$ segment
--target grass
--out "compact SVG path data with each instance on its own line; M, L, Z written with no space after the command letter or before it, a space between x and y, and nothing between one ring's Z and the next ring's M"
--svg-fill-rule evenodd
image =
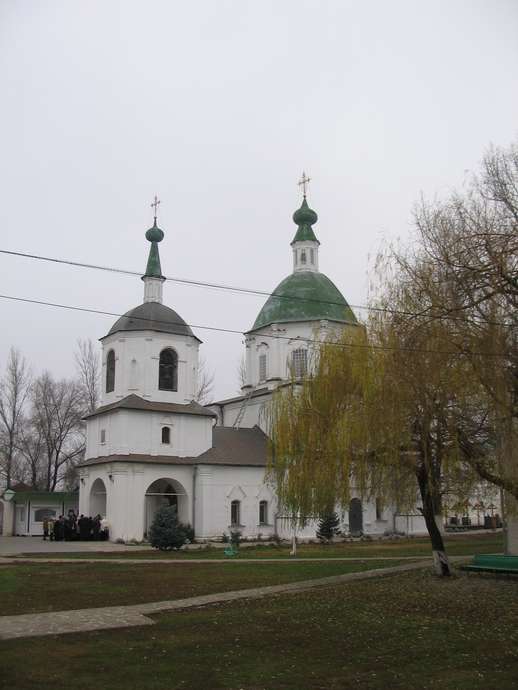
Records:
M345 690L361 688L365 690L478 690L518 688L518 585L516 581L464 576L441 580L422 570L380 580L360 581L322 590L162 614L156 617L156 626L27 640L12 640L1 643L2 668L0 687L30 690L90 690L93 686L113 690L178 690Z
M376 557L418 557L431 555L430 540L424 537L406 539L345 542L331 545L309 544L301 544L297 550L297 556L307 558L330 558L349 557L353 558ZM54 552L24 555L33 558L69 558L73 559L90 558L102 559L117 558L142 558L151 559L155 558L194 559L224 559L223 549L215 547L210 547L185 551L163 552L155 550L140 550L137 545L134 550L128 551L96 552L91 551L62 553ZM503 549L503 534L499 532L495 533L448 535L445 540L448 555L469 555L475 553L501 553ZM242 547L237 558L289 558L290 546L265 546Z
M100 563L93 566L85 563L14 565L0 566L0 592L1 614L4 615L143 603L153 601L177 599L205 594L299 581L395 565L394 561L386 562L381 561L319 562L278 563L247 563L203 564L185 563L166 565Z

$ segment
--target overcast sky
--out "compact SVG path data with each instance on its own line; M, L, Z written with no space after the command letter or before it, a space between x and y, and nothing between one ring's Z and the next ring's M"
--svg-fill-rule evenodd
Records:
M143 235L152 222L151 202L156 192L162 200L158 221L166 234L160 248L164 274L271 291L291 270L290 242L296 230L290 216L301 203L297 182L303 169L313 178L308 201L320 216L315 231L321 242L320 269L332 279L353 306L366 303L369 265L382 242L410 236L412 206L422 190L430 198L461 186L489 144L507 145L518 137L518 2L514 0L253 0L0 0L0 248L143 271L149 246ZM137 278L0 255L0 293L120 313L142 303L143 283ZM0 300L0 366L3 370L10 345L21 349L37 373L46 368L59 377L73 375L76 339L105 336L115 318ZM163 300L192 325L248 330L265 299L166 282ZM216 397L234 395L237 389L237 372L243 337L196 329L209 369L216 371Z

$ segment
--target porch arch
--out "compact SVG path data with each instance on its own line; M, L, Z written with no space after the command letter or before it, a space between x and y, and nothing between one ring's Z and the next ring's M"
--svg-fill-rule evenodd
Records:
M188 500L187 492L181 483L177 480L165 477L153 481L148 487L145 493L144 500L144 533L146 536L155 516L156 512L163 506L170 506L176 509L178 520L183 523L190 523Z
M107 511L107 494L105 482L101 478L97 478L93 483L90 490L90 515L93 517L99 514L103 517L106 517Z

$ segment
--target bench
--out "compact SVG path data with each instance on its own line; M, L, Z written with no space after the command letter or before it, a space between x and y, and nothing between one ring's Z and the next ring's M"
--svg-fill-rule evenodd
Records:
M511 574L518 575L518 556L513 556L489 554L487 555L475 555L471 564L461 566L461 570L472 572L487 572Z

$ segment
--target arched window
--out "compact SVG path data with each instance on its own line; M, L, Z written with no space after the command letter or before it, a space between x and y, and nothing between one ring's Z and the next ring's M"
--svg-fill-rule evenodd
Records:
M310 250L310 260L311 264L314 264L314 250L312 247Z
M231 503L231 526L240 526L240 500L233 500Z
M296 378L301 378L307 374L307 350L298 348L292 352L292 364L293 376Z
M178 357L176 352L170 348L166 348L160 353L159 368L159 389L169 391L177 391L178 387Z
M106 370L106 393L113 392L115 385L115 353L112 348L108 353L107 357Z
M162 428L162 444L170 444L170 427L165 426L163 427Z
M262 525L267 525L268 523L268 502L265 500L261 500L259 503L259 524Z
M267 377L267 357L266 353L263 353L259 355L259 381L262 382L266 381Z
M300 260L302 265L306 264L306 254L305 250L302 250L301 253L301 258Z

